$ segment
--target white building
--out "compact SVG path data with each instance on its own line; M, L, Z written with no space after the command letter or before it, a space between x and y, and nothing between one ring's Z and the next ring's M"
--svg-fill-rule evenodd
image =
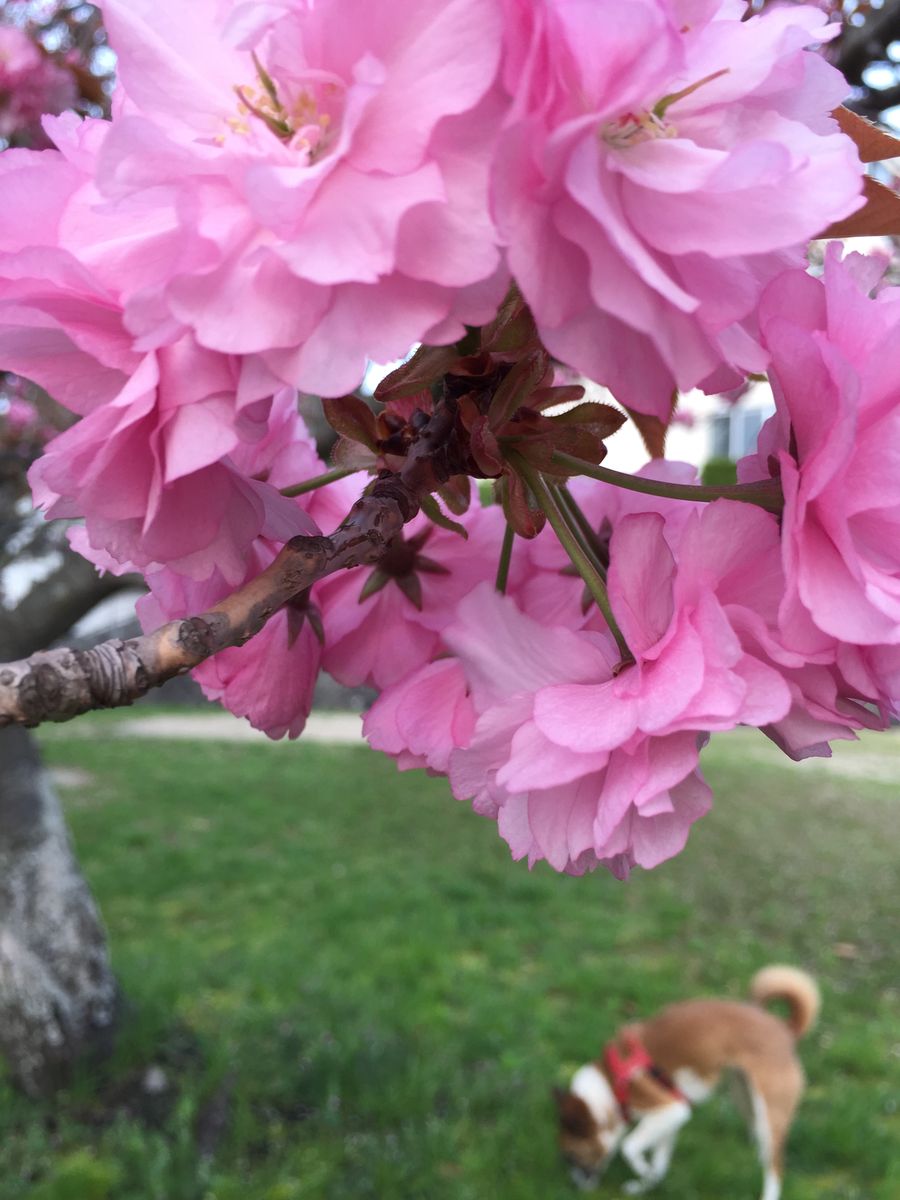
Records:
M700 468L712 458L729 458L735 461L754 450L761 426L775 410L770 387L765 383L751 383L739 401L733 404L719 396L709 396L695 390L680 398L675 420L670 426L666 442L666 458L673 460L689 462ZM634 471L647 460L647 454L637 428L629 421L607 442L608 454L603 464L621 471ZM587 398L614 404L606 390L590 385Z

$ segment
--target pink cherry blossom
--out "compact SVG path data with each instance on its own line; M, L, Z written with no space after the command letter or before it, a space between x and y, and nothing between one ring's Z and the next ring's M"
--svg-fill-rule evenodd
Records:
M243 576L234 581L222 565L228 560L221 555L213 572L200 580L184 574L182 563L147 572L149 595L138 602L138 612L145 629L155 628L164 621L202 613L270 565L284 542L297 534L318 533L318 528L307 512L315 493L290 500L279 495L274 489L319 475L324 467L297 409L295 394L288 388L275 395L268 413L269 425L257 442L242 441L232 458L246 474L233 473L245 484L260 489L266 522L241 555ZM192 671L205 694L274 739L300 736L309 713L322 655L322 631L318 611L307 593L286 604L248 643L221 651ZM267 482L246 478L251 473L265 475ZM233 499L227 511L234 509Z
M0 415L8 428L18 433L39 424L40 416L33 404L29 401L18 397L14 397L8 402L8 406Z
M245 553L258 535L285 540L296 525L296 507L276 490L322 469L299 417L293 388L271 396L272 379L243 360L201 347L189 333L155 351L138 351L125 320L115 265L137 238L111 219L102 236L90 203L96 196L90 176L105 135L106 123L63 118L48 124L62 149L38 154L22 150L5 152L0 160L0 173L13 205L0 233L0 369L13 369L35 381L84 419L51 441L29 474L36 501L52 517L87 518L86 535L76 538L79 549L108 570L157 570L164 565L201 580L216 570L234 585L245 577ZM163 228L150 227L144 252L163 259L177 251Z
M321 657L321 645L314 622L310 620L305 600L278 611L255 637L242 646L226 648L191 672L209 699L221 702L223 706L272 738L296 738L302 733L310 710ZM166 621L205 612L234 589L232 584L218 571L200 584L166 568L148 575L149 594L137 601L138 614L145 630L155 629ZM279 547L267 540L258 538L246 559L246 579L252 579L272 561ZM295 533L309 532L305 516L297 506L298 519Z
M844 683L844 690L850 694L877 706L882 719L870 716L869 724L874 728L885 728L891 715L896 718L900 717L900 645L849 646L841 643L838 647L836 669Z
M479 581L495 578L505 522L498 506L480 508L476 502L461 519L469 538L433 525L422 513L408 524L377 567L360 567L330 576L314 587L314 599L321 608L328 638L322 665L337 679L347 686L370 685L381 689L396 683L440 653L441 630L453 616L458 603ZM319 524L329 532L339 524L359 495L366 477L352 476L321 489L309 509Z
M492 316L506 284L487 203L488 160L499 113L490 93L498 67L501 27L497 0L393 0L375 7L360 0L327 0L314 6L300 0L265 6L198 0L187 11L180 0L107 0L102 6L126 96L111 126L96 180L114 206L140 193L193 245L189 257L168 263L165 278L151 278L151 263L132 279L126 318L147 349L171 338L173 326L190 327L202 346L256 357L280 378L316 394L337 395L358 385L368 359L385 362L403 355L415 340L449 341Z
M887 713L893 705L889 696L900 697L900 677L896 674L900 653L896 657L893 680L881 683L876 679L870 664L852 647L832 646L819 657L825 661L810 661L806 654L790 647L799 640L792 632L777 629L777 612L782 586L777 597L773 596L754 609L746 608L731 612L731 621L744 646L777 670L790 691L791 703L787 715L762 726L762 731L792 759L799 761L809 757L831 757L831 741L854 739L859 728L884 729L887 724ZM881 651L894 648L876 648Z
M608 583L612 608L636 661L623 667L612 634L577 610L573 627L536 620L483 582L458 604L455 617L441 631L441 645L450 655L410 673L386 689L367 717L366 732L374 746L394 756L402 770L420 766L449 774L455 795L495 820L516 857L545 858L557 869L578 873L602 862L621 876L635 865L652 866L682 849L691 823L708 809L710 792L697 772L699 746L710 731L744 723L759 726L792 758L829 753L828 740L853 737L856 729L883 725L865 704L875 687L858 661L854 680L830 661L810 662L783 642L777 619L783 584L776 518L752 506L723 500L708 506L690 505L669 520L660 512L617 513L604 496L597 510L614 511ZM582 504L589 510L588 485L582 485ZM888 686L896 686L900 671L896 664Z
M772 726L787 719L794 697L766 650L735 631L745 614L766 629L775 622L781 578L776 521L770 515L749 506L721 500L703 509L691 505L669 525L660 512L632 513L618 517L610 542L609 592L614 612L637 661L623 668L613 637L605 629L569 628L536 621L484 582L463 599L442 633L442 643L452 656L396 683L372 709L366 725L373 744L396 757L402 769L422 765L449 772L454 794L494 819L516 858L547 859L556 869L579 873L602 862L622 876L634 865L650 867L682 849L691 823L709 808L709 791L697 771L699 746L709 729L728 729L741 722ZM821 721L815 728L818 742L829 732ZM833 722L836 737L845 733L846 723ZM436 692L446 690L438 709Z
M70 147L88 161L79 166L56 151L6 150L0 157L0 181L7 207L0 228L0 369L14 371L44 387L60 404L83 415L120 393L145 356L137 350L123 320L117 294L76 256L78 250L62 246L63 221L89 185L89 169L94 155L86 154L105 122L84 122L77 142ZM56 128L72 132L71 123L60 121Z
M709 808L709 791L697 770L698 738L693 732L650 739L640 735L626 739L613 749L575 755L537 730L534 711L545 690L611 677L617 657L614 643L601 635L541 626L519 611L512 600L481 586L460 604L458 620L445 631L445 639L463 666L477 718L469 743L451 750L448 769L455 796L472 800L477 812L497 819L499 831L510 846L514 858L545 859L556 869L579 874L602 863L622 877L635 865L652 867L683 848L690 825ZM586 728L597 713L583 709L579 725Z
M511 575L507 592L514 597L522 610L537 620L551 625L560 624L570 628L586 627L605 629L602 616L589 598L563 547L550 527L546 526L540 535L531 541L517 541L514 546ZM622 518L640 512L656 512L664 516L669 536L676 536L693 512L702 507L688 501L649 496L584 477L575 477L568 482L569 489L597 536L597 544L608 552L609 539ZM635 472L638 477L680 484L698 483L697 469L689 464L655 458Z
M666 538L664 518L657 514L634 514L621 521L611 540L608 585L613 612L636 662L608 678L591 684L567 684L545 689L535 701L535 726L541 734L575 754L607 752L637 733L650 734L727 729L741 723L761 725L784 718L790 706L789 692L778 671L742 643L733 626L734 617L764 601L781 579L776 527L773 517L751 506L720 500L693 515L675 544L676 556Z
M435 773L447 774L451 753L455 748L468 745L474 728L475 716L462 667L455 658L441 658L413 672L384 690L366 714L363 729L371 747L394 757L400 771L424 767Z
M834 35L823 14L803 7L777 7L743 21L746 6L731 0L698 4L679 0L592 0L507 0L504 81L513 106L494 162L494 208L512 271L534 313L545 345L559 358L612 389L621 403L668 420L673 389L701 385L720 391L765 364L754 314L762 286L791 261L801 262L802 244L833 221L859 208L862 170L855 149L828 115L848 92L842 76L806 47Z
M0 184L8 204L0 230L0 365L37 382L70 410L84 416L118 395L146 358L147 351L137 347L123 310L124 291L151 272L165 272L171 260L190 261L190 247L143 197L100 213L93 176L110 122L80 118L72 113L45 121L57 148L39 153L23 150L5 151L0 158ZM242 404L272 394L278 381L262 378L245 364L238 364Z
M236 408L235 364L225 356L196 347L188 340L148 355L120 393L51 442L28 474L36 502L51 517L86 517L86 540L79 547L91 557L91 549L118 562L122 569L154 570L163 565L200 580L217 571L233 585L245 577L245 553L258 534L285 541L294 532L316 532L311 520L297 529L295 506L269 484L243 474L231 457L244 435L250 440L264 432L273 407L272 400L258 401L243 413ZM276 402L282 410L293 402L297 422L296 399L290 389Z
M800 272L788 272L771 284L762 300L761 322L772 357L771 377L778 411L761 433L758 453L740 464L741 479L779 474L785 497L782 548L787 589L781 615L782 625L798 628L805 619L808 628L791 643L811 655L837 642L871 646L900 644L900 378L896 369L900 308L894 288L870 300L865 292L875 284L881 265L853 256L841 263L837 246L830 248L823 282Z
M75 104L78 98L78 91L72 74L43 53L22 30L8 25L0 25L0 137L25 139L32 146L39 147L49 144L41 128L40 119L44 113L58 113Z
M530 865L545 858L555 869L578 875L601 864L622 880L637 866L650 870L683 850L692 824L710 810L712 795L699 770L686 768L696 762L696 739L687 734L658 739L636 739L613 753L605 771L585 776L571 785L533 790L510 797L498 814L498 830L509 845L514 859L527 857Z

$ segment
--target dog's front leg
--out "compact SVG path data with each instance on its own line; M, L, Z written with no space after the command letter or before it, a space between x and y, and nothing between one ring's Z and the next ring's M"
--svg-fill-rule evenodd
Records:
M670 1163L678 1131L690 1116L690 1107L680 1100L647 1113L622 1142L622 1154L638 1178L625 1185L625 1191L629 1194L639 1194L649 1189L662 1179ZM648 1151L652 1157L648 1162Z
M624 1185L624 1192L629 1195L640 1195L658 1184L665 1176L669 1167L676 1142L677 1134L673 1133L667 1138L661 1141L653 1148L648 1168L643 1176L628 1182Z

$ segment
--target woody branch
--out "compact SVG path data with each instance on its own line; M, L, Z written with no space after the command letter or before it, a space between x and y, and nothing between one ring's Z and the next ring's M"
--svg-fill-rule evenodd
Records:
M402 476L385 474L354 505L344 522L329 536L298 536L288 541L272 564L261 574L204 613L170 622L142 637L126 640L112 639L86 651L65 648L38 652L25 659L0 665L0 726L11 724L35 726L45 721L64 721L93 709L125 706L172 677L185 673L224 648L244 644L290 599L335 571L377 561L404 524L417 514L420 498L432 475L422 468L422 459L432 446L426 439L419 454L410 457Z

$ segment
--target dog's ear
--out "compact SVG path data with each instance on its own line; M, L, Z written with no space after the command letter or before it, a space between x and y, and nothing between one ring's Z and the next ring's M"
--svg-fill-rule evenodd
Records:
M553 1088L553 1096L558 1108L561 1128L577 1137L590 1137L596 1124L590 1111L583 1099L568 1091L558 1088Z

